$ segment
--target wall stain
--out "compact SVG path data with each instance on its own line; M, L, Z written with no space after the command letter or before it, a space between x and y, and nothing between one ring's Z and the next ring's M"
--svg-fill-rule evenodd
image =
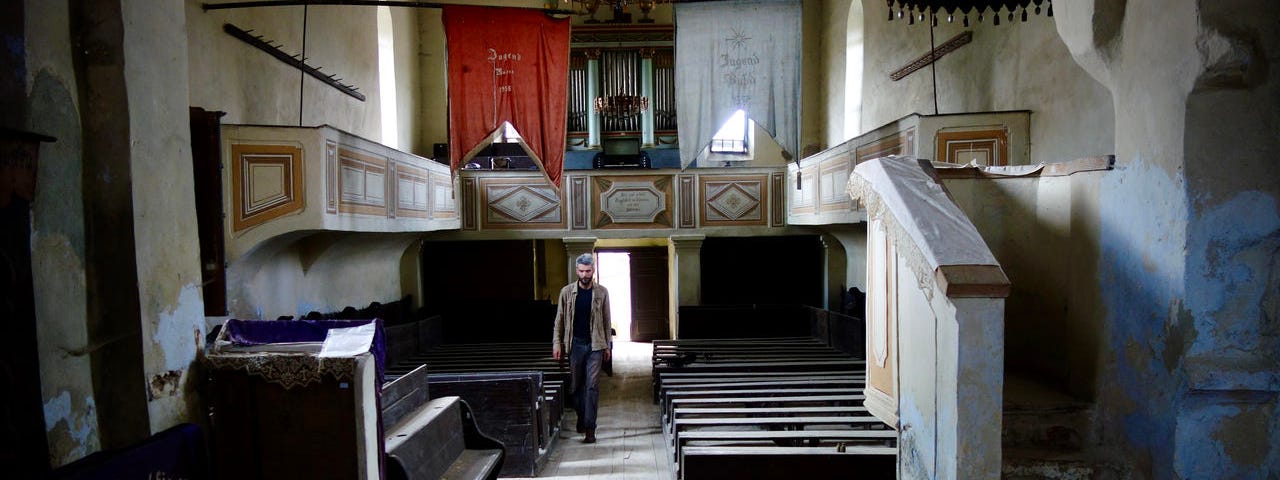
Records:
M172 396L178 393L180 389L180 382L182 378L183 370L171 370L166 372L151 376L149 384L148 396L148 400L152 401Z

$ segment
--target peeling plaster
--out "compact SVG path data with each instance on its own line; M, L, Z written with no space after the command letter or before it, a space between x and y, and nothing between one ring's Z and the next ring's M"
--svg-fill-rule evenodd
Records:
M1280 422L1277 422L1275 396L1269 396L1261 403L1251 403L1261 399L1251 395L1238 395L1202 394L1189 397L1187 408L1180 412L1177 438L1178 448L1175 468L1179 478L1197 479L1202 478L1271 479L1276 472L1269 470L1280 456L1280 446L1273 445L1266 439L1273 438Z
M172 396L178 393L183 373L183 370L172 370L160 374L152 375L149 382L148 400L151 401Z
M83 408L75 409L70 393L64 390L44 403L43 410L50 450L51 464L61 465L82 457L100 448L98 444L96 407L92 397L85 397Z
M194 328L198 331L197 338L203 338L204 319L204 308L199 285L191 284L182 288L176 303L172 309L161 313L152 340L158 346L163 359L163 368L167 371L186 370L195 359L200 343L192 340L191 329Z
M1193 355L1263 356L1275 358L1275 324L1266 319L1275 312L1268 312L1268 294L1273 295L1277 252L1280 252L1280 209L1275 198L1263 192L1245 191L1199 214L1191 226L1188 239L1187 280L1187 306L1196 320L1196 326L1201 334L1193 349Z

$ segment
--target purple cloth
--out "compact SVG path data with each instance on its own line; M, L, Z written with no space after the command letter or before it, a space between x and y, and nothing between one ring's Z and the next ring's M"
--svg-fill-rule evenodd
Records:
M239 345L259 345L275 343L304 342L324 342L329 329L358 327L372 322L376 323L375 332L370 351L374 354L379 385L384 381L386 351L382 319L350 320L247 320L229 319L223 327L227 334L227 338L233 343Z

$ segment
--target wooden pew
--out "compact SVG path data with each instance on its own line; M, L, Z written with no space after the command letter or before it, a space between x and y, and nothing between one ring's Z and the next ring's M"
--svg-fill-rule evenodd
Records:
M802 478L806 480L885 479L896 478L896 447L849 445L841 451L834 447L720 446L685 446L679 461L681 478L692 480L734 480L746 478L774 478L779 479Z
M540 372L492 372L488 373L457 373L453 374L433 373L428 375L428 383L432 398L455 396L462 398L471 406L481 430L501 442L505 448L506 458L501 472L501 476L535 476L538 467L539 451L548 448L544 441L548 435L542 412L548 408L543 398L542 376Z
M484 434L476 425L476 418L466 402L455 396L447 396L430 399L426 370L423 366L384 385L382 393L383 405L381 419L384 434L385 478L391 480L429 478L480 479L491 480L497 478L504 462L504 451L502 443Z
M681 450L691 442L719 442L726 443L759 442L763 441L782 442L790 441L807 443L812 447L825 443L833 445L837 442L887 446L896 442L897 432L892 430L821 429L823 430L743 430L739 431L721 430L702 430L685 432L674 438L675 459L679 461Z
M897 433L867 413L863 405L864 361L810 337L675 340L655 342L653 358L654 403L661 403L664 433L668 435L679 474L685 479L726 478L850 478L856 471L838 470L838 466L874 465L891 476L894 471ZM738 469L738 464L787 465L782 469ZM854 453L836 453L835 444ZM692 454L684 454L686 447L695 449ZM736 464L718 469L712 465ZM707 442L730 445L704 446ZM814 448L807 449L797 445L806 443ZM769 470L777 477L762 476Z

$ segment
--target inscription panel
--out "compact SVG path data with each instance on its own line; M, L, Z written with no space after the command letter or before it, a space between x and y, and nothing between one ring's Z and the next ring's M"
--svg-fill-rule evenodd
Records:
M592 178L592 206L595 213L591 228L604 229L629 228L673 228L669 207L672 203L672 180L670 176L600 176Z

